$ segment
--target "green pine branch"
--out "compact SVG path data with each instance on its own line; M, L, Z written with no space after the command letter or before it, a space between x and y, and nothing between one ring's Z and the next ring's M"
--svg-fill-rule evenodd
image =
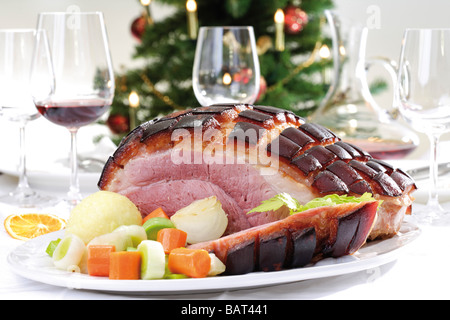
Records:
M141 99L137 122L143 122L160 115L169 113L178 108L198 107L191 85L192 72L196 43L187 36L185 0L153 0L158 2L176 7L177 11L171 16L148 26L139 44L135 48L134 58L143 60L145 67L126 71L118 75L116 94L111 112L125 115L128 110L128 95L133 90L139 93ZM331 62L318 61L294 73L301 60L306 60L313 51L318 41L329 44L330 40L323 35L321 21L324 11L333 7L332 0L302 0L298 6L308 14L309 22L302 31L295 35L285 34L286 50L280 53L272 48L259 57L260 61L261 71L270 89L257 103L289 109L302 116L306 115L316 108L327 92L329 86L321 80L320 76L325 68L329 68ZM252 25L257 39L262 36L268 36L275 41L274 14L278 8L284 8L293 2L289 0L197 0L199 26L237 25ZM155 87L149 87L143 80L142 75L146 76ZM290 80L285 82L286 77Z

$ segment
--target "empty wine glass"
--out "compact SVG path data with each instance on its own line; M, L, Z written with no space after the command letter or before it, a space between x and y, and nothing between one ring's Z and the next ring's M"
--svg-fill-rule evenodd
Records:
M437 186L438 176L438 148L440 136L444 133L450 131L450 29L407 29L404 34L402 45L399 68L399 74L396 92L399 109L404 118L415 130L428 134L431 146L430 175L432 184L429 193L429 198L426 208L417 214L419 222L437 225L449 224L450 212L444 210L439 203Z
M251 104L255 102L259 92L260 82L260 71L258 58L256 48L254 32L252 27L201 27L199 31L193 69L193 88L196 98L202 106L205 106L217 103L247 103Z
M87 13L79 12L64 13L54 12L39 14L37 28L47 31L48 47L42 40L35 52L31 74L33 99L39 112L48 120L69 130L71 137L71 144L70 163L71 169L70 188L67 199L70 206L76 205L82 198L80 191L78 177L77 148L77 133L80 127L87 125L95 121L108 111L114 96L114 77L106 30L102 13L98 12Z
M28 181L26 167L26 146L25 131L27 123L40 117L34 105L31 95L29 81L29 75L32 59L32 54L37 34L36 30L32 29L2 29L0 33L0 116L7 120L16 122L19 127L19 154L20 156L18 169L19 175L19 181L17 187L10 193L1 197L0 202L22 207L30 207L45 206L51 201L51 197L39 193L30 187Z

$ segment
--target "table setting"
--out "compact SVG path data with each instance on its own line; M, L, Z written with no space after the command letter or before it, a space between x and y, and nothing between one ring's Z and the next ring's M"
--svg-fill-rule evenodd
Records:
M399 61L366 57L368 28L347 19L328 8L309 9L308 1L294 1L284 8L268 8L274 18L263 28L270 36L260 33L261 24L243 19L254 7L227 3L225 9L236 24L209 25L203 1L187 0L177 11L183 18L181 29L170 35L180 37L183 49L174 55L186 55L189 69L187 79L182 79L181 58L146 60L150 65L143 70L115 71L103 12L40 12L35 29L0 29L0 168L0 299L7 300L409 300L450 299L450 260L444 240L450 228L450 144L445 135L450 131L449 79L450 69L450 29L411 28L404 30ZM394 92L392 107L378 106L367 73L375 63L387 69ZM132 23L132 33L138 42L138 56L161 22L153 22L150 1L140 1L144 13ZM174 267L183 249L197 255L191 264L207 259L208 269L201 277L185 266ZM107 276L91 272L91 247L108 248ZM186 235L181 245L167 251L159 233L170 228ZM118 254L139 260L132 277L123 276ZM296 47L297 37L309 31L325 33L304 47ZM186 211L208 212L217 219L208 225L189 216ZM163 47L151 46L163 56L169 55ZM296 95L295 85L309 88ZM164 225L153 231L151 221ZM160 276L148 268L158 265ZM172 79L155 80L168 74ZM159 65L168 67L163 75Z

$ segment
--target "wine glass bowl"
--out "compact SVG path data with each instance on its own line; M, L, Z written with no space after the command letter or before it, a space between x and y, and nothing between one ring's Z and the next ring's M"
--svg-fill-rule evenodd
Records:
M45 206L51 203L52 199L50 196L43 195L31 188L28 183L26 164L26 142L25 133L28 122L36 119L40 116L34 105L30 89L29 76L32 60L32 54L36 38L42 33L33 29L2 29L0 32L0 116L4 119L17 123L19 127L19 162L18 166L19 180L17 187L10 193L1 197L0 202L21 207L38 207Z
M0 43L1 47L0 56L1 60L0 69L0 83L1 87L0 104L2 107L2 116L8 120L18 122L25 122L36 119L39 115L34 107L33 101L30 94L29 81L28 77L32 59L31 51L32 52L36 35L36 30L32 29L4 29L0 31Z
M37 28L46 31L47 39L40 39L36 47L31 75L33 98L37 109L42 116L54 124L68 128L71 135L71 182L67 200L74 206L82 198L79 190L76 135L79 129L97 120L108 111L114 96L114 77L105 24L102 13L98 12L73 12L69 13L52 12L39 14Z
M48 78L50 91L34 91L36 105L40 113L51 122L69 128L79 128L95 121L109 109L114 96L114 78L104 22L102 14L98 12L90 13L63 13L39 13L38 28L45 30L47 35L49 52L43 47L37 54L39 60L39 55L48 55L43 58L44 68L52 72L54 79ZM32 79L40 81L41 73ZM48 68L46 63L52 63Z
M430 175L432 184L429 193L429 198L426 209L418 214L420 222L440 225L450 223L450 213L444 210L439 204L437 187L438 177L438 150L440 135L450 131L450 29L407 29L404 34L400 59L398 80L395 92L399 110L404 119L417 131L427 134L431 144Z
M193 69L193 89L196 97L200 104L205 106L217 103L247 103L251 104L255 102L259 93L260 81L260 73L259 62L257 54L254 32L252 27L201 27L199 31Z
M81 102L77 100L46 100L48 101L37 102L36 107L40 113L42 115L47 119L55 124L69 128L79 128L89 124L97 120L105 113L109 110L110 103L108 103L102 100L92 100L84 102Z

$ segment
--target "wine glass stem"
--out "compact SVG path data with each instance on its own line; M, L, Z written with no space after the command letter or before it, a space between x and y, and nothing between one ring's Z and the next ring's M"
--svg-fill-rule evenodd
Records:
M431 207L435 208L439 208L438 189L437 185L438 183L438 147L440 136L440 134L434 133L429 133L429 137L431 149L430 158L430 171L431 187L429 191L429 195L428 204Z
M26 122L20 122L19 133L19 146L20 150L19 169L19 180L17 188L17 192L24 194L28 192L30 189L28 182L26 170L26 145L25 132Z
M78 172L77 149L77 136L78 128L69 129L71 137L71 142L70 165L71 169L70 184L70 188L68 194L69 201L72 205L76 205L81 199L79 183L78 176Z

